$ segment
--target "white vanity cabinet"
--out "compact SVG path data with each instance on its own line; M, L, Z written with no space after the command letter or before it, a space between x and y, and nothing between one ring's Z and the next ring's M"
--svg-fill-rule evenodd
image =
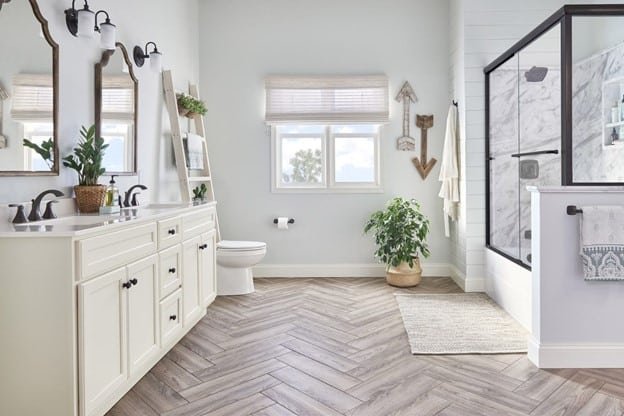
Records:
M7 377L0 378L0 414L27 416L102 416L205 315L207 306L215 299L215 208L213 204L173 209L145 210L144 216L124 223L106 224L96 227L50 227L43 232L31 232L26 228L15 234L0 230L0 261L7 264L5 275L0 276L0 332L8 342L0 343L0 366ZM13 365L18 356L20 367ZM28 253L37 253L36 261Z

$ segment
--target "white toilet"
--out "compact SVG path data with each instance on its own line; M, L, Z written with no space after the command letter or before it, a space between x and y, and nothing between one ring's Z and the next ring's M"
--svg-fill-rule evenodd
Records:
M252 267L261 261L264 257L266 253L266 243L262 242L246 241L235 241L223 240L217 243L217 295L238 295L251 293L255 291L253 280Z

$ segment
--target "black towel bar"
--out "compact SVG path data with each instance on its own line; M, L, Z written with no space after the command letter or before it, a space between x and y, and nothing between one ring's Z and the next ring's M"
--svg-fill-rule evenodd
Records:
M581 214L583 213L582 209L576 208L578 207L574 205L570 205L566 207L566 211L568 215L574 215Z

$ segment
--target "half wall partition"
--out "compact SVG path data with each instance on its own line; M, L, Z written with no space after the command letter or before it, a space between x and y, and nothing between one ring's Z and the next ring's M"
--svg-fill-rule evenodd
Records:
M485 68L486 103L486 245L494 251L527 268L531 265L531 228L530 195L526 186L624 185L624 5L568 5L561 9Z

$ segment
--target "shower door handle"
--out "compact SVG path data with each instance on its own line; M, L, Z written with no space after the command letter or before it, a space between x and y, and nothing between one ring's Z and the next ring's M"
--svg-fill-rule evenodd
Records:
M537 151L520 153L516 153L511 155L511 157L518 158L525 156L530 156L546 154L559 154L559 150L546 150L542 151Z

